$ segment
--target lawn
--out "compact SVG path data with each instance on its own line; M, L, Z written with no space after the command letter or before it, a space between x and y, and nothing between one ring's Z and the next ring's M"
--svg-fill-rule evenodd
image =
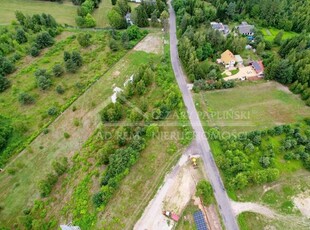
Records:
M93 17L95 18L96 22L96 27L102 28L111 26L109 25L108 16L107 18L108 13L112 8L113 7L110 0L102 0L100 4L98 9L95 9L94 13L93 11Z
M262 32L265 40L272 42L273 42L273 41L276 36L281 30L274 28L260 28L260 29ZM283 31L284 33L282 39L283 40L285 40L293 37L299 34L296 33L294 32Z
M73 5L71 0L66 0L61 4L54 2L47 1L31 0L1 0L0 15L1 15L0 20L0 24L10 24L12 20L16 20L15 17L15 11L18 10L28 15L45 13L50 14L56 19L58 23L62 24L75 25L75 18L76 14L77 6Z
M304 118L310 116L310 108L305 106L304 102L297 96L291 93L283 86L278 83L271 81L273 82L246 82L232 89L203 92L194 95L197 108L201 113L202 122L210 127L218 127L223 131L248 131L260 129L260 130L272 127L276 125L298 122Z

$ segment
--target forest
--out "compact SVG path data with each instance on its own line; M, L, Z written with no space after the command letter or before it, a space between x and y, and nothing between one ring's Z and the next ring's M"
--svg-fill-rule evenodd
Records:
M216 16L219 20L226 21L230 20L237 21L247 20L251 22L254 22L259 25L266 27L275 27L287 31L304 32L302 31L310 32L310 17L309 13L310 9L310 0L228 0L230 1L222 0L207 0L211 3L217 8Z

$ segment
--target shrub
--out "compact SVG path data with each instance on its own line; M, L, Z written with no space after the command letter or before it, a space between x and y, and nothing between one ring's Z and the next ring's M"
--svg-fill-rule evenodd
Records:
M62 175L67 171L69 163L68 165L68 158L66 157L62 157L59 159L57 159L52 162L52 166L58 176L61 176Z
M41 49L52 46L54 44L54 40L53 38L48 32L44 31L40 33L39 33L36 38L35 40L36 42L36 46L40 49Z
M63 94L65 91L61 85L58 85L56 88L56 92L59 94Z
M87 47L91 44L91 40L90 40L92 36L88 33L84 33L86 34L79 34L77 38L77 39L79 43L82 47Z
M196 195L202 198L204 204L208 205L212 203L213 195L213 190L211 185L208 181L202 180L200 181L199 181L196 187Z
M35 102L34 97L33 97L30 95L26 93L23 93L19 94L18 98L19 102L23 105L29 105L34 103Z
M36 47L38 46L35 46L35 45L31 47L30 51L30 55L34 57L36 57L40 54L40 50Z
M63 69L62 65L58 64L56 64L54 65L52 70L55 77L59 77L64 73L64 69Z
M70 138L70 134L66 132L65 131L64 136L66 139Z
M112 39L111 40L109 44L110 49L113 51L118 51L119 50L119 46L116 40Z
M48 115L53 116L57 115L59 111L57 107L53 106L54 107L50 107L47 112Z
M10 81L5 77L1 75L0 76L0 93L5 91L6 89L10 87Z
M15 68L14 64L9 60L7 58L3 57L0 56L0 75L4 75L3 76L13 73L11 72L14 72Z
M25 31L23 29L19 28L18 28L16 32L17 32L16 35L16 40L19 44L26 43L28 40L25 34Z
M103 203L103 193L101 192L96 193L93 197L93 199L92 199L94 204L96 207L100 207Z
M49 88L51 88L49 87L53 84L52 83L49 77L42 75L41 75L37 77L37 85L40 89L45 90Z

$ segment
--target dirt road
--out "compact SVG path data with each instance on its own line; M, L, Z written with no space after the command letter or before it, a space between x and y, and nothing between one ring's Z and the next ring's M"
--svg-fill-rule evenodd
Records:
M166 176L162 186L158 191L154 198L150 202L146 208L143 214L136 224L134 228L136 230L154 230L152 229L168 230L172 229L174 225L174 222L168 220L162 213L163 209L171 210L179 214L186 205L191 198L194 193L195 189L195 183L191 175L188 171L192 167L185 167L188 162L189 155L193 155L195 152L195 147L193 143L184 153L180 159L177 164L167 176Z

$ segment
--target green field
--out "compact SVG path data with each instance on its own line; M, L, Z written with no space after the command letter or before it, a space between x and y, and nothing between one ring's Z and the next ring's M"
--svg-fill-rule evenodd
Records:
M0 24L10 24L12 20L16 20L15 17L15 11L18 10L28 15L45 13L50 14L56 19L58 23L62 24L75 25L75 19L77 8L77 6L73 5L70 0L66 0L61 4L54 2L47 1L31 0L1 0L0 5Z
M198 109L201 113L201 117L204 123L211 127L218 127L223 131L246 131L269 128L277 125L297 122L310 115L310 108L305 106L304 102L299 98L288 91L288 89L275 82L246 82L244 86L238 86L232 89L203 92L194 95L196 104Z
M274 28L260 28L260 29L262 32L265 40L272 42L273 42L273 41L276 36L281 30ZM296 33L294 32L283 31L284 33L282 39L283 40L285 40L293 37L299 34Z

